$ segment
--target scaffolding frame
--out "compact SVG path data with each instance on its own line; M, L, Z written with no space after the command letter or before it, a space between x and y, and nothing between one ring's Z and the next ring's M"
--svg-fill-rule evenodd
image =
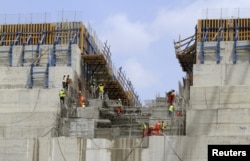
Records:
M107 42L103 43L99 42L91 26L87 29L82 22L56 22L58 23L13 24L9 25L5 24L0 26L1 46L10 46L9 51L3 51L9 53L9 64L12 65L12 47L15 45L22 45L20 61L22 67L28 59L28 53L35 53L29 65L31 66L30 73L30 83L29 87L33 88L33 77L37 74L41 74L41 72L36 72L37 67L41 66L41 62L42 50L41 45L49 45L48 59L45 65L48 67L60 65L60 61L62 60L63 65L72 66L72 45L77 44L81 51L82 58L82 62L81 66L83 73L85 79L83 83L84 87L83 89L88 89L94 78L104 82L109 93L108 94L111 99L116 99L121 98L125 104L131 105L141 105L138 94L135 91L134 87L131 82L127 77L124 71L120 70L116 70L111 60L111 55L110 46L107 45ZM35 45L37 49L27 49L27 45ZM60 46L58 46L67 44L68 47ZM44 74L49 73L43 71Z
M107 42L105 42L103 48L101 52L96 54L95 51L101 51L97 49L93 50L91 49L93 48L89 48L88 54L83 55L83 59L84 59L83 65L85 80L87 82L87 89L89 89L90 85L94 83L94 79L97 83L104 83L106 91L108 91L108 97L111 99L116 99L120 98L124 104L131 106L134 105L141 105L139 98L139 96L134 92L134 88L131 82L126 76L126 74L122 71L121 67L117 72L114 67L113 63L111 61L111 57L110 46L107 45ZM90 41L86 41L87 44Z

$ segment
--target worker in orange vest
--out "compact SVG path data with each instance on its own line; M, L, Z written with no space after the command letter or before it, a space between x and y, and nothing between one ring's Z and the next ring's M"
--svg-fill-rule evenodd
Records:
M85 103L84 104L85 100L84 97L81 92L80 90L79 93L79 97L78 95L79 101L79 105L80 107L85 107ZM83 106L83 105L84 105L84 106Z
M157 123L156 121L155 127L156 135L160 135L161 125L160 121L158 121Z
M152 136L153 134L154 129L155 131L155 126L149 126L148 131L148 136Z

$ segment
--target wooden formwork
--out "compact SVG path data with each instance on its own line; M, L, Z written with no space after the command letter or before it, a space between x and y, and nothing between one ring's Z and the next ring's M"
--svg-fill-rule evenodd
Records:
M7 45L7 46L16 39L16 38L19 33L20 39L19 37L19 42L15 43L18 45L21 45L22 43L27 42L28 38L31 37L31 44L37 44L39 40L41 40L43 32L47 32L45 39L45 44L49 44L54 37L54 35L52 34L54 30L54 28L53 24L46 23L44 24L21 24L5 25L1 25L0 36L1 37L4 35L6 35L5 41L5 45Z
M26 24L6 24L0 25L0 40L5 34L5 39L4 43L0 44L0 45L5 44L3 45L9 46L16 38L19 32L20 37L18 43L17 41L16 45L20 45L27 41L30 36L31 40L30 44L35 45L39 44L38 43L41 39L44 32L46 32L46 35L44 40L44 44L53 44L57 35L59 34L61 38L60 40L60 44L68 44L69 42L73 37L76 32L78 33L78 42L77 42L82 52L83 52L84 44L84 39L86 31L85 26L80 22L62 22L58 23L48 23Z
M198 20L197 31L197 40L198 42L202 41L202 38L205 34L207 31L207 41L213 41L217 40L217 38L220 32L222 33L222 41L233 41L237 33L235 32L238 32L238 40L249 40L250 38L250 19L207 19L203 20Z
M68 44L71 39L73 38L74 34L78 32L78 35L81 29L81 25L82 26L84 25L80 22L59 22L61 23L56 23L56 33L59 34L60 34L61 39L61 43L64 44Z
M250 19L235 19L235 24L237 24L238 28L238 40L249 40L250 38Z

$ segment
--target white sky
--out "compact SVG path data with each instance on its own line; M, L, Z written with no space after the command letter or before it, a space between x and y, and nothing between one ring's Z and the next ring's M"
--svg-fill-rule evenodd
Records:
M70 0L7 0L0 0L0 24L12 20L4 20L5 14L12 14L7 16L10 19L16 15L14 14L47 13L51 16L45 18L50 21L61 21L62 17L60 15L64 14L64 19L70 16L69 20L79 19L85 23L90 22L92 27L96 32L99 39L103 42L107 40L111 47L112 59L118 69L121 66L132 83L141 100L154 99L156 95L164 96L165 92L171 89L178 90L178 83L186 75L182 70L175 56L173 41L179 39L179 35L183 38L189 37L195 33L195 27L198 19L206 18L206 8L215 12L209 12L208 18L221 18L219 17L228 18L232 16L241 16L250 15L250 5L250 0ZM43 14L41 14L41 22L45 19ZM241 12L237 12L236 8L240 8Z

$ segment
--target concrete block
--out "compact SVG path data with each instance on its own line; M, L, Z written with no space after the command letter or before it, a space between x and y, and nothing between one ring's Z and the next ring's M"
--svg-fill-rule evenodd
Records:
M98 107L87 107L83 108L77 108L77 110L76 117L88 119L99 119L99 112Z
M213 136L245 136L250 135L250 125L248 124L188 124L187 127L186 134L190 136L206 135Z
M54 89L56 88L52 89L11 89L7 90L3 89L0 89L0 97L3 99L0 99L0 108L4 107L3 104L18 104L21 106L19 107L24 106L28 105L28 106L32 105L34 107L38 105L58 106L59 99L58 92L59 94L59 89Z
M131 161L137 161L144 160L142 161L162 160L166 159L167 160L177 161L181 160L190 161L207 161L207 146L213 144L217 144L221 145L226 144L250 144L250 136L153 136L142 139L124 138L112 140L104 139L88 139L81 137L64 137L46 138L42 137L38 139L17 139L13 138L5 139L0 138L0 159L9 161L13 160L30 161L37 160L42 161L49 160L53 161L60 160L70 160L75 161L80 159L85 160L105 160L103 161L118 160L121 158L125 158L129 152L133 151L129 157ZM142 147L142 142L146 143L144 148Z
M103 102L104 104L103 100L99 99L88 99L89 105L91 107L103 107Z
M250 87L248 86L214 86L200 87L196 87L192 86L190 90L190 96L191 108L194 109L208 109L229 108L249 108L250 106L250 99L249 101L248 96L250 93Z
M222 61L218 64L216 64L216 56L215 51L210 51L213 53L206 55L205 56L205 60L204 64L200 64L198 63L193 66L193 86L216 86L231 85L229 86L236 85L250 85L250 71L248 70L250 66L249 61L250 61L250 57L247 50L241 50L237 52L237 63L233 64L232 56L233 50L233 44L230 43L225 45L228 51L224 52L220 52ZM246 43L249 44L249 42L239 42L239 45L245 45ZM209 58L211 54L213 58L213 60L209 60ZM208 44L211 43L210 41Z
M95 121L92 119L74 118L64 118L62 119L61 120L60 129L61 133L63 136L72 137L83 137L92 138L94 137L94 133Z
M0 137L4 137L8 138L12 137L16 138L31 137L41 137L41 136L45 137L50 137L54 135L57 118L57 112L25 112L27 113L24 112L20 113L2 113L0 114L1 130Z
M233 109L219 109L218 112L218 123L225 124L246 124L244 125L250 124L250 109L248 108L249 109L243 108L237 108Z
M111 139L112 137L112 130L109 128L104 128L98 129L99 128L95 129L94 134L94 138L104 138Z
M218 106L220 103L220 87L218 86L200 87L191 86L190 89L190 98L191 108L205 109L218 108Z
M224 41L220 42L220 52L219 50L220 62L222 64L232 64L233 62L233 58L232 54L234 49L234 41ZM211 64L215 65L217 64L216 60L217 62L216 48L212 49L205 49L204 52L205 53L204 64ZM240 49L242 50L237 50L237 63L245 63L249 62L249 58L248 51L247 49ZM204 47L215 47L217 46L217 42L211 41L204 43ZM249 42L247 41L238 41L237 44L237 46L249 46ZM197 44L197 52L195 53L201 53L201 44L199 41ZM197 59L199 63L200 61L200 54L197 54Z
M208 109L204 110L187 110L186 116L187 114L187 121L186 119L187 125L187 127L190 123L190 125L195 124L204 124L213 123L217 123L218 117L218 111L216 110L211 109Z
M22 161L34 161L35 158L33 157L35 149L34 148L35 143L35 139L30 138L20 139L14 138L8 139L4 138L0 138L0 160L5 161L17 161L15 160Z
M23 88L28 88L28 84L30 69L30 67L2 67L1 65L0 70L0 74L2 77L0 84L0 88L3 89Z

